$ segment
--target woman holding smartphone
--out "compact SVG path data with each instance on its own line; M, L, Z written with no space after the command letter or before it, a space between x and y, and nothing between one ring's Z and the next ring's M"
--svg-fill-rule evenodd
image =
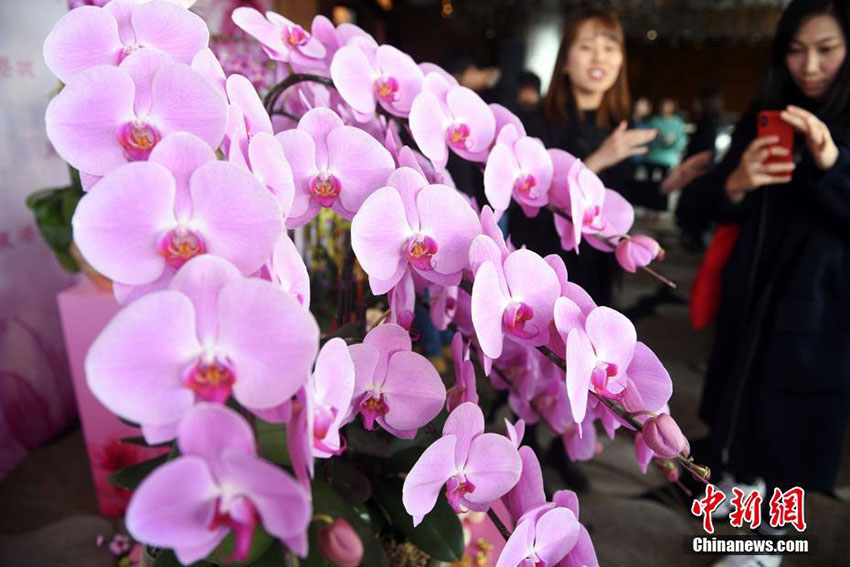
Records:
M525 124L530 135L541 138L547 147L563 149L585 161L586 165L600 176L607 187L623 191L632 178L634 164L630 158L647 152L647 145L655 136L654 130L629 129L627 122L631 108L626 69L624 35L616 15L611 12L584 11L568 16L549 87L538 116ZM525 246L543 255L559 252L566 261L571 280L583 286L599 304L610 304L613 280L618 271L612 255L599 252L582 242L580 255L565 252L561 249L550 211L543 210L534 218L528 219L518 207L510 211L509 232L515 245Z
M726 486L748 484L767 488L763 501L768 502L777 487L784 491L795 486L830 493L839 468L850 406L850 118L850 66L847 59L847 39L850 32L849 0L792 0L779 21L764 89L753 108L741 118L724 161L691 185L702 197L703 208L717 221L741 223L741 233L724 272L721 306L699 414L712 430L704 448L694 447L696 456L713 464L715 484L726 473ZM779 136L757 136L757 113L767 110L780 111L779 118L796 132L793 150L778 144ZM722 565L756 565L753 557L728 558ZM779 556L761 559L760 565L779 565Z

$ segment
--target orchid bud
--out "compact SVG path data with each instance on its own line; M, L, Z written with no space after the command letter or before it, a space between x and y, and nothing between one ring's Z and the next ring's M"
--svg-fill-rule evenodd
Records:
M656 259L662 260L664 256L664 251L660 246L657 241L647 236L641 235L636 235L624 238L617 244L615 252L615 257L622 268L633 273L638 269L646 266Z
M323 556L333 565L337 567L358 567L364 555L364 549L361 539L349 523L341 518L336 518L332 523L322 528L318 534L318 545Z
M643 438L646 444L656 455L666 458L672 458L681 453L686 456L690 453L689 444L676 422L669 414L662 413L649 419L643 425Z
M679 468L675 462L670 460L661 461L660 469L662 473L669 482L677 482L680 477L680 472Z

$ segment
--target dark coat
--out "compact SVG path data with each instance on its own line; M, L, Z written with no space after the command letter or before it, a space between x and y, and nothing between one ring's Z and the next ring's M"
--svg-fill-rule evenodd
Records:
M739 162L742 153L755 136L755 110L744 115L735 132L728 155L714 169L694 183L705 211L717 222L742 222L742 233L725 269L720 311L699 414L711 428L710 455L696 457L716 460L740 479L759 475L775 486L800 485L813 490L831 491L839 468L850 404L850 139L846 130L832 132L841 154L835 166L826 173L816 168L802 138L795 139L796 168L791 183L753 190L738 206L730 203L724 193L725 181Z

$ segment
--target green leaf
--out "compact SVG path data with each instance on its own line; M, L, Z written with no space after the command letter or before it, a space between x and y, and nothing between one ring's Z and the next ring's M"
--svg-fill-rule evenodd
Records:
M345 435L349 446L354 452L365 455L382 458L387 458L391 456L393 452L390 442L380 430L366 431L362 426L359 418L345 427Z
M281 567L285 565L284 552L283 547L279 540L274 540L264 555L252 563L250 567Z
M154 469L168 461L168 455L162 455L149 460L117 470L109 475L108 480L113 485L130 490L134 490Z
M233 567L254 566L259 559L266 555L274 543L278 543L278 554L282 561L283 553L279 543L260 525L255 528L253 533L248 557L244 560L230 562L226 560L233 555L235 548L235 536L232 530L205 560L214 565ZM277 565L281 565L280 561Z
M388 560L371 526L361 518L360 514L353 508L352 504L341 495L332 487L320 480L314 479L312 486L312 491L314 514L325 514L334 518L341 517L346 520L359 535L364 547L364 555L360 567L389 567ZM317 547L311 545L310 554L311 559L318 552ZM322 565L319 563L304 563L314 565Z
M270 423L257 419L255 422L255 435L259 448L260 454L266 459L275 463L286 466L291 466L291 461L288 450L285 424Z
M402 481L389 478L386 482L374 482L375 497L385 510L394 526L402 531L409 541L433 558L447 562L460 561L463 555L464 540L461 522L457 515L444 498L439 498L434 508L417 527L413 527L412 517L406 511L402 502Z
M327 468L331 485L339 492L346 495L349 501L355 503L361 503L366 502L372 495L371 484L368 477L350 463L336 459L332 459L327 461Z
M156 468L166 462L175 458L180 454L175 442L170 452L136 464L118 470L110 474L108 478L109 483L124 489L133 490Z
M156 557L153 563L153 567L183 567L183 565L177 558L174 552L169 549L159 549L157 553ZM205 561L199 561L192 564L188 567L208 567L212 565Z
M137 445L147 447L167 447L171 445L171 441L164 442L156 444L148 444L143 436L136 436L132 437L125 437L120 439L119 442L121 443Z

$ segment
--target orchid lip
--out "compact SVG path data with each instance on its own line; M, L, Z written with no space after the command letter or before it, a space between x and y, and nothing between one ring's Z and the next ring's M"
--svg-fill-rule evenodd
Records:
M388 77L382 77L376 81L376 90L378 98L385 103L391 103L397 101L400 97L399 91L400 87L399 82L394 77L390 76Z
M595 392L603 397L616 398L621 389L616 388L617 383L612 383L612 379L618 375L618 368L616 364L608 363L599 361L591 372L591 383Z
M119 51L117 59L118 64L119 64L130 55L136 51L142 48L142 46L135 44L125 46Z
M311 197L323 207L328 208L332 207L338 198L342 190L342 186L339 180L334 175L327 173L320 173L313 177L309 185L309 190Z
M161 137L157 129L151 125L139 120L133 120L123 125L118 132L118 142L122 146L124 157L130 161L138 161L147 160L155 145L160 141Z
M283 35L283 38L286 43L291 46L300 46L305 44L308 39L308 35L302 27L298 25L288 26Z
M459 473L448 480L446 484L446 497L453 509L458 513L462 513L468 511L467 502L465 498L466 495L475 491L476 486L461 473Z
M225 403L229 397L236 379L236 375L232 367L228 362L214 358L210 360L200 360L187 372L184 382L185 386L194 391L197 397L204 401L219 403Z
M449 127L447 134L447 140L449 145L456 148L465 149L467 148L467 142L471 132L469 126L464 123L456 123Z
M370 431L374 429L374 423L376 419L383 416L389 412L389 408L382 393L374 391L366 395L369 396L360 403L360 411L362 416L364 428Z
M534 175L530 174L523 174L516 178L514 186L515 191L520 195L524 197L533 199L538 197L538 191L535 190L537 186L537 181Z
M225 561L243 561L249 557L254 530L259 523L259 515L253 503L243 496L237 496L232 499L222 497L218 499L214 516L211 521L208 530L213 531L221 527L229 528L234 533L235 543L233 554Z
M516 302L509 305L505 310L503 314L503 324L509 333L521 339L530 339L539 335L540 331L537 325L528 324L534 316L533 308L528 304L521 302Z
M159 239L157 243L157 250L160 255L164 257L169 266L177 270L190 259L202 254L206 253L206 244L202 236L195 231L182 227L178 227L163 234Z
M409 262L415 268L420 271L430 271L434 269L434 263L433 256L437 253L438 247L437 242L429 236L417 234L411 237L406 245Z

